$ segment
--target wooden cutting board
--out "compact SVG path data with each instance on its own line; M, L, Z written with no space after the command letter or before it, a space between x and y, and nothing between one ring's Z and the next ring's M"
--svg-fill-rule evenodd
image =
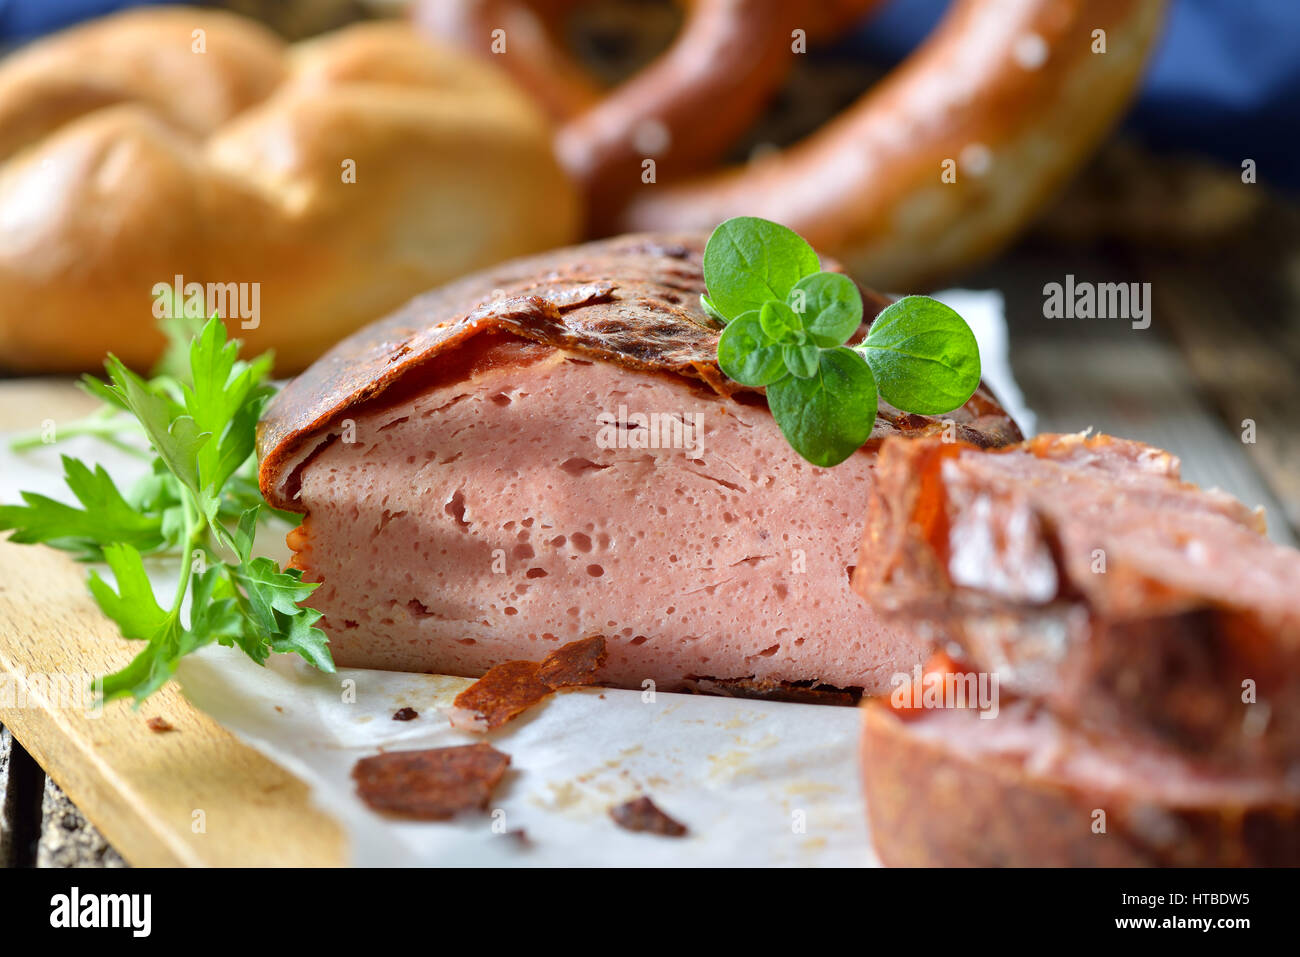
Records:
M85 709L58 692L90 675L101 675L126 665L135 649L99 611L85 586L86 569L65 555L42 546L18 546L0 540L0 693L0 723L4 724L130 863L141 866L340 866L347 852L342 831L332 818L310 804L307 785L241 742L186 700L174 685L161 690L137 710L120 701L97 711ZM67 380L13 380L0 382L0 430L38 428L45 419L63 420L83 414L94 405ZM155 717L175 729L159 733L148 726Z

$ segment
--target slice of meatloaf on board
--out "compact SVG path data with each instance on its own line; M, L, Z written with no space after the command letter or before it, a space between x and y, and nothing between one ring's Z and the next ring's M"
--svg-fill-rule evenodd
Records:
M1019 440L1018 428L985 387L945 419L902 414L883 405L871 441L845 463L829 471L807 464L784 442L761 393L728 380L716 366L717 326L701 309L703 236L634 235L517 260L432 291L338 345L275 398L258 433L262 490L272 505L306 514L289 540L306 580L322 583L312 596L339 665L477 675L503 660L540 658L563 643L600 633L608 645L602 681L634 688L651 678L664 690L695 685L700 679L807 682L875 689L925 654L915 634L880 620L849 588L877 449L884 436L939 434L951 420L959 438L983 447ZM887 301L864 289L865 315L874 316Z

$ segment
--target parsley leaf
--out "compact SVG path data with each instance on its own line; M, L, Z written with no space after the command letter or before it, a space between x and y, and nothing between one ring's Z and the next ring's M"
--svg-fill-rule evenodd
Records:
M221 323L208 323L194 343L191 354L191 384L183 384L184 407L199 429L215 437L198 451L197 471L200 485L205 491L216 494L238 467L254 452L256 421L272 391L264 383L270 369L271 355L264 355L247 364L237 362L238 344L233 341L227 342Z
M201 432L192 416L184 413L180 405L167 395L160 386L148 383L126 367L119 359L110 355L105 364L111 383L109 389L125 409L135 416L144 428L151 445L168 470L196 496L203 500L198 473L198 452L211 438L211 433Z
M140 701L157 690L171 678L181 657L198 647L193 635L187 635L179 621L179 606L167 611L158 604L147 576L140 553L127 544L105 546L104 554L116 581L116 591L92 570L88 587L105 615L117 623L125 638L146 642L146 647L123 670L103 678L102 691L105 702L130 694Z
M119 542L146 550L158 547L164 540L161 517L140 512L126 500L101 465L92 470L78 459L62 456L65 482L83 508L78 508L33 492L21 492L24 505L0 506L0 528L14 530L11 541L22 544L38 542L57 543L59 547L88 559L103 559L103 547Z
M164 316L157 324L167 339L166 349L152 371L153 377L168 376L182 382L190 381L190 343L201 334L204 324L202 317L185 314L183 304L168 301ZM171 301L175 297L167 296Z
M108 565L113 584L93 570L87 585L103 612L117 624L125 638L146 644L126 668L102 680L103 699L131 696L140 702L170 680L183 656L213 642L238 648L261 664L273 653L296 653L322 671L335 670L325 634L317 627L321 612L300 605L315 588L295 569L281 570L271 559L251 556L255 527L264 517L295 518L266 506L256 484L255 426L272 393L270 354L247 361L238 358L238 343L228 340L222 322L214 316L188 342L183 368L176 324L165 327L172 342L164 368L150 380L143 379L111 355L105 363L109 382L86 377L82 387L107 403L104 409L87 419L59 426L59 438L88 434L146 456L131 440L143 434L151 444L151 470L123 494L102 466L91 467L69 456L63 458L65 481L81 508L30 492L22 493L23 505L0 506L0 529L13 529L12 542L47 544ZM170 607L159 604L146 573L144 555L167 554L180 557L180 578ZM32 447L38 440L26 435L14 440L14 448Z
M282 571L270 558L258 557L242 563L232 571L232 579L243 588L249 602L250 616L275 651L295 651L310 663L319 667L329 660L323 633L315 629L301 630L302 623L313 624L321 617L317 610L300 608L297 603L307 598L317 585L301 582L301 572L295 568ZM317 639L309 631L316 631Z
M117 591L106 584L95 570L90 573L89 588L102 610L118 624L124 637L134 640L151 641L170 627L173 616L158 604L138 550L127 544L112 544L104 547L104 556L116 580Z

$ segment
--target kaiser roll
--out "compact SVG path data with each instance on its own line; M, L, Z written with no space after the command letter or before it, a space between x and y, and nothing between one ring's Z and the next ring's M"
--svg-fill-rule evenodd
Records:
M31 45L0 64L0 365L14 371L70 371L97 367L108 350L140 368L154 361L165 344L155 319L169 309L218 310L250 352L275 348L281 373L301 369L336 340L422 291L469 270L575 240L581 217L576 192L553 158L550 129L538 107L489 62L432 45L403 23L364 23L290 47L250 20L209 10L172 7L131 11L81 26Z

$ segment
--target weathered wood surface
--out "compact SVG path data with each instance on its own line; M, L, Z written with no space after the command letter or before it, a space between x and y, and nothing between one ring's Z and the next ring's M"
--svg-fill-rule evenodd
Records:
M1252 441L1241 443L1251 462L1272 488L1292 529L1300 534L1300 339L1300 208L1277 206L1261 219L1249 242L1224 244L1213 256L1190 269L1182 257L1169 253L1144 253L1140 258L1141 267L1159 293L1162 324L1176 343L1189 373L1228 429L1239 437L1246 434Z
M0 705L0 719L130 863L142 865L322 865L342 863L342 836L334 820L310 805L306 785L241 742L187 702L174 685L163 689L138 711L120 702L97 711L76 700L59 700L52 681L43 689L33 676L60 677L63 688L84 687L91 677L124 667L134 651L96 607L84 585L84 569L54 550L0 543L0 670L27 690L23 708ZM149 718L163 718L174 730L162 733L150 729Z
M1300 410L1300 288L1289 287L1283 270L1248 278L1255 291L1246 291L1230 257L1162 254L1135 258L1064 250L1020 251L973 278L973 286L1001 289L1005 295L1014 373L1038 419L1038 431L1068 432L1089 428L1148 442L1180 456L1185 478L1205 486L1217 486L1267 511L1272 538L1292 545L1300 528L1300 422L1294 413ZM1044 317L1044 285L1063 282L1069 273L1078 281L1151 283L1152 320L1150 328L1136 330L1127 319L1051 319ZM1272 318L1249 333L1253 305L1266 287L1273 298ZM1244 441L1241 420L1255 418L1257 442ZM1300 260L1300 233L1297 229L1289 248Z
M8 729L0 729L0 866L33 866L75 867L120 866L122 858L12 737ZM0 429L38 428L45 418L63 420L85 414L95 408L96 402L61 379L0 381ZM17 771L11 774L9 768L16 765Z

